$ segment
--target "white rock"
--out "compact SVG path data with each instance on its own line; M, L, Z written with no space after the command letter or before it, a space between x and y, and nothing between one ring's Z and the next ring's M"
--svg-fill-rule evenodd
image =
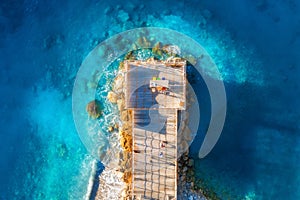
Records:
M119 96L115 93L111 91L110 91L107 96L107 99L112 103L117 103L118 97Z
M123 99L118 99L117 102L118 109L121 113L123 111L125 107L125 103Z
M123 84L124 78L120 75L116 77L115 80L113 89L117 94L121 94L123 90Z

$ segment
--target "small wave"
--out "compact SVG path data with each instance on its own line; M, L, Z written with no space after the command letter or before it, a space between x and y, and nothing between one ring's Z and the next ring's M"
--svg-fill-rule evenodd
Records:
M97 168L97 164L96 160L93 160L92 163L91 175L90 175L87 187L87 192L84 199L86 200L90 200L91 199L92 191L94 186L95 176Z

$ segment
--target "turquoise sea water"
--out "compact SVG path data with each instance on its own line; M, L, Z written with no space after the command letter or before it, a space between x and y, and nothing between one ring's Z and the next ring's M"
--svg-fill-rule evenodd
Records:
M0 184L0 199L85 199L96 161L90 156L78 137L73 121L71 95L76 73L82 61L97 44L119 32L134 28L151 26L171 28L192 37L205 48L217 64L224 80L228 101L228 113L223 133L215 148L208 157L196 161L197 177L204 181L205 186L211 188L223 199L300 199L300 176L299 165L300 161L299 108L298 98L300 93L298 80L299 72L299 36L300 28L299 3L295 1L280 1L274 2L265 0L243 1L232 0L215 3L208 1L154 1L141 3L136 0L124 3L115 1L106 2L98 1L60 1L42 2L34 0L2 1L0 8L0 77L1 107ZM200 80L193 85L195 90L205 89ZM199 146L196 141L191 148L191 153L198 153ZM204 117L202 123L202 131L206 122ZM198 140L202 138L200 130ZM204 97L203 106L207 105Z

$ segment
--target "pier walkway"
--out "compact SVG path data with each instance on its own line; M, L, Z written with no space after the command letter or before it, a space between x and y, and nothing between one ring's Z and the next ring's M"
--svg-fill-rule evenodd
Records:
M181 61L172 65L172 68L162 61L143 62L141 61L125 61L125 67L126 71L125 78L125 105L126 109L132 110L133 115L132 126L133 145L132 168L132 198L138 200L146 199L151 200L175 200L177 196L177 138L178 112L185 109L186 103L185 94L186 82L185 69L186 65L185 61Z

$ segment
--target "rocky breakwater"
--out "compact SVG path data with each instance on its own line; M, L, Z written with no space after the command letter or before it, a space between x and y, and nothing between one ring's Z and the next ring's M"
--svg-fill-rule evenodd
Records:
M196 186L195 181L195 173L194 162L193 158L189 157L188 151L187 153L186 151L178 160L178 182L177 189L178 199L182 200L186 199L195 200L206 200L206 198L203 194L201 190Z
M189 155L188 151L182 155L178 160L178 199L181 200L189 199L190 200L220 200L221 198L210 188L206 186L205 181L202 180L198 178L197 177L195 169L195 165L196 161L199 165L199 160L194 160L194 158L190 156Z
M125 105L124 82L124 73L123 64L121 61L119 68L118 74L115 79L112 90L108 93L107 98L111 103L117 104L118 109L121 123L118 128L119 130L119 141L123 151L119 153L119 167L117 171L122 174L122 179L125 184L125 186L118 199L127 200L131 199L131 195L132 171L132 120L132 114L131 110L125 109ZM109 127L110 131L115 128Z
M195 100L192 94L192 88L188 87L186 91L187 98L186 99L187 102L186 107L186 111L182 112L181 117L180 126L179 126L177 142L178 152L179 157L178 160L178 183L177 187L178 193L178 199L204 200L207 198L203 194L201 190L197 186L195 176L195 166L194 168L195 163L193 158L189 156L189 147L193 140L195 136L195 127L192 127L193 123L190 123L192 110L193 108L192 104L196 101Z

